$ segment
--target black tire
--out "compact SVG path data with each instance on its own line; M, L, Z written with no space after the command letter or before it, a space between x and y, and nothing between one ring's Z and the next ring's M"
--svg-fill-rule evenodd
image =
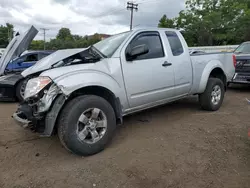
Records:
M221 80L217 78L209 78L208 81L206 88L204 92L205 93L200 94L199 97L199 101L202 108L202 109L210 111L216 111L221 107L224 97L225 91L225 87L222 81L223 80ZM221 97L219 103L216 105L212 103L212 97L211 97L213 89L217 84L220 87L221 91Z
M112 139L114 135L116 127L116 119L114 110L108 101L98 96L90 95L80 96L75 98L68 102L61 112L58 123L58 135L61 142L64 147L69 151L77 155L86 156L93 155L102 151ZM103 111L107 118L107 129L105 133L101 139L95 143L91 144L79 140L76 132L77 128L77 123L79 118L83 112L90 108L97 108Z
M19 102L22 102L24 99L21 93L21 90L23 86L25 87L27 83L27 80L23 79L25 80L21 80L16 86L16 97Z

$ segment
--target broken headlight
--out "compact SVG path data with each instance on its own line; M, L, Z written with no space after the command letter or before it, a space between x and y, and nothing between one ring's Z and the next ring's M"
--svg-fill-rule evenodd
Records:
M50 78L48 77L35 77L37 78L30 79L27 84L25 89L24 98L25 99L29 98L36 95L48 85L52 82Z

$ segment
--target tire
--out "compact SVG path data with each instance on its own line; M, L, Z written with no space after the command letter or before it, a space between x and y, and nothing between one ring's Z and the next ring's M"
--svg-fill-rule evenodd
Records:
M25 89L25 87L27 83L28 80L24 80L26 79L22 80L17 84L16 89L16 97L19 102L25 101L24 100L24 94L23 96L21 90Z
M100 97L92 95L86 95L84 96L77 97L68 102L61 112L59 119L57 129L58 127L58 135L61 142L64 147L69 151L77 155L86 156L93 155L102 151L112 139L114 135L116 127L116 119L114 110L108 101ZM97 142L93 143L87 143L87 138L92 136L89 131L85 140L80 139L78 131L80 123L82 127L84 127L81 131L86 128L88 123L84 124L81 122L79 120L83 113L89 109L99 109L103 117L106 117L106 130Z
M205 93L200 94L199 97L199 101L202 108L202 109L210 111L216 111L221 107L224 97L225 92L225 88L223 83L220 79L216 78L209 78L208 81L206 88L204 92ZM213 99L212 94L214 88L218 88L219 87L221 92L220 99L213 103Z

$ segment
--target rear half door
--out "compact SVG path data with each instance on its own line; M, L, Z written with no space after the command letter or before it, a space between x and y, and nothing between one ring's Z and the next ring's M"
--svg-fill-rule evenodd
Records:
M170 31L165 31L164 35L166 36L167 43L170 44L165 47L169 48L170 53L169 54L168 60L172 65L174 70L175 84L175 97L179 97L185 95L187 95L190 91L192 84L193 74L193 70L191 60L188 49L188 47L184 39L180 33L175 31L169 30Z

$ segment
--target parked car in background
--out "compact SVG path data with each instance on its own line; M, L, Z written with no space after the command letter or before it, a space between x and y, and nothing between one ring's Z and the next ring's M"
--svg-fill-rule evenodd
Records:
M245 42L238 46L234 52L235 56L235 74L231 82L231 83L244 84L249 84L250 82L250 42Z
M24 90L26 82L21 75L22 71L34 65L38 61L54 52L52 51L30 51L24 54L23 52L26 50L37 33L38 31L32 26L27 32L21 35L19 34L15 36L9 44L0 60L0 101L12 101L17 99L22 102L23 98Z
M38 132L43 136L50 136L57 130L62 145L70 151L79 155L92 155L103 150L113 137L117 124L123 123L123 116L142 110L160 105L192 95L199 95L200 106L205 110L214 111L219 109L222 104L227 83L234 74L233 57L232 53L207 54L190 56L187 44L180 32L173 29L165 29L154 28L150 29L138 29L112 36L86 49L59 50L43 59L33 66L21 73L24 78L30 78L25 88L24 99L12 117L23 127L28 127Z
M236 55L243 54L250 54L250 41L246 42L245 42L241 44L236 48L234 52Z
M9 73L20 72L30 67L36 63L36 62L49 55L54 51L31 51L33 52L28 52L21 56L14 59L10 61L5 69L4 75L5 73L5 75Z

